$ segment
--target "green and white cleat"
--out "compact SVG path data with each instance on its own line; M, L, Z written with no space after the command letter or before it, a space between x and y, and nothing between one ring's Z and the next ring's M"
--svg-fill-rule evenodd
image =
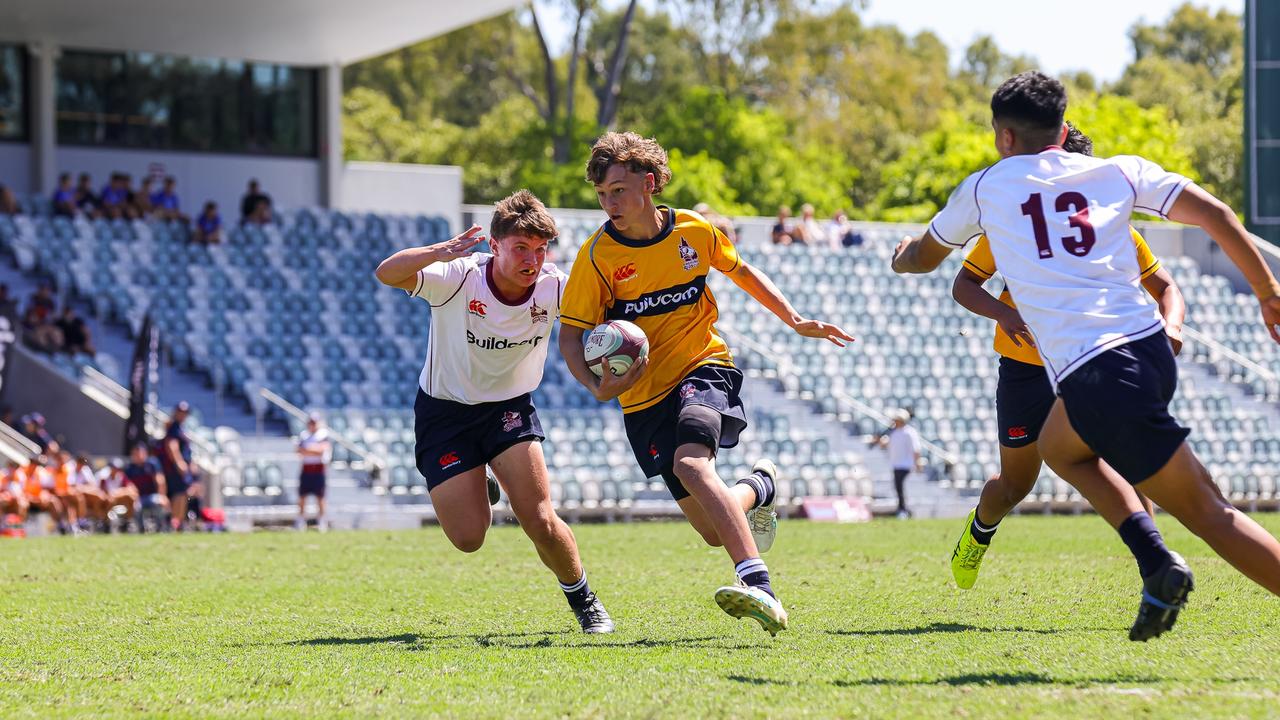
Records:
M776 511L776 493L777 469L774 463L768 459L759 459L752 468L753 472L767 475L770 481L775 487L775 502L749 510L746 514L749 526L757 547L758 552L763 553L768 551L772 546L776 538L778 522L778 517Z
M788 616L780 601L759 588L738 585L721 587L716 591L715 599L720 608L733 617L738 618L749 617L759 622L762 628L774 636L788 627Z
M989 546L979 543L973 536L971 531L977 509L971 511L966 520L963 532L956 544L951 560L951 567L956 584L960 589L969 589L974 586L982 561Z

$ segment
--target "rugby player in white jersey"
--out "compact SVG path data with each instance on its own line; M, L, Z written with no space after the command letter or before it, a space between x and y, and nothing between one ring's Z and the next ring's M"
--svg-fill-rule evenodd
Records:
M1039 438L1044 461L1075 487L1119 533L1137 559L1144 586L1138 615L1129 638L1143 641L1170 629L1194 582L1183 559L1168 550L1133 489L1117 481L1116 474L1174 516L1247 577L1280 596L1280 542L1227 501L1185 440L1188 434L1167 411L1177 383L1177 367L1158 307L1145 296L1129 226L1132 212L1145 212L1203 228L1224 250L1254 289L1268 333L1280 343L1280 287L1232 209L1187 179L1135 155L1102 159L1062 151L1067 94L1060 82L1034 71L1008 79L992 96L993 130L1001 161L966 178L920 238L905 238L896 250L892 266L898 273L924 273L936 269L949 253L980 233L987 236L996 262L1038 350L1057 396Z
M584 633L612 633L614 622L589 586L572 531L554 512L541 442L545 437L530 396L542 379L553 323L558 316L566 274L545 261L548 243L557 236L555 222L541 202L528 191L519 191L496 205L490 225L490 254L472 252L484 240L477 225L451 240L431 246L401 250L382 262L375 272L378 279L432 305L432 321L427 355L415 403L416 465L426 480L439 523L449 540L464 553L478 551L491 524L491 496L487 489L486 465L491 468L507 494L514 514L544 563L554 573Z

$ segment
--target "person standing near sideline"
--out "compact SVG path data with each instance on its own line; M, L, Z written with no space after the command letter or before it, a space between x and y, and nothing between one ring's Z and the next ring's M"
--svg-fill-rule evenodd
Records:
M327 520L325 514L326 468L331 458L331 447L327 430L321 426L321 419L318 413L309 414L306 430L300 434L297 446L297 451L302 463L298 495L298 515L295 521L295 529L304 531L306 527L305 504L307 495L315 497L317 507L316 524L319 531L323 532L327 530Z
M900 408L891 413L892 427L880 439L880 444L886 448L893 473L894 488L898 499L897 515L899 519L911 518L912 513L906 506L904 487L906 478L912 472L921 468L920 441L918 432L908 424L911 416L907 410Z

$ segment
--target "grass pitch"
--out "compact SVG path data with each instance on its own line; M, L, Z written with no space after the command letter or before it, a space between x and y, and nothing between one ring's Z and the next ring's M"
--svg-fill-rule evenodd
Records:
M946 561L962 521L882 521L849 527L785 522L768 560L793 628L772 640L751 621L733 621L714 606L712 592L733 577L724 552L702 546L691 528L675 523L575 527L592 584L618 622L618 633L598 639L580 635L561 594L518 528L496 528L479 554L454 552L439 531L59 538L0 542L0 715L38 717L186 716L203 717L365 716L764 717L816 716L1013 718L1055 716L1274 717L1280 714L1280 601L1243 579L1165 515L1158 522L1196 570L1198 587L1173 633L1145 645L1125 639L1138 599L1136 570L1119 539L1097 518L1010 518L998 533L975 590L955 590ZM1263 517L1270 531L1280 531L1280 516Z

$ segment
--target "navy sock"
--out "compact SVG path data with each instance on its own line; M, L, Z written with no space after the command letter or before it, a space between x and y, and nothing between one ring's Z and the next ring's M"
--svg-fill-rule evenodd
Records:
M757 508L770 503L774 500L775 488L773 481L764 472L754 472L749 475L738 480L736 484L743 484L752 488L756 496L756 500L752 508Z
M999 522L988 525L982 522L975 511L974 518L971 524L970 532L974 539L979 543L985 545L989 545L998 527Z
M576 583L568 585L560 582L560 587L564 593L570 606L574 608L580 608L587 604L591 592L584 569L582 576Z
M750 587L755 587L763 590L771 596L777 598L771 588L769 573L767 567L763 561L758 558L750 558L739 563L735 567L735 571L744 584Z
M1137 561L1141 576L1145 578L1157 571L1170 556L1170 552L1166 546L1151 517L1145 512L1137 512L1126 519L1118 528L1119 534Z

